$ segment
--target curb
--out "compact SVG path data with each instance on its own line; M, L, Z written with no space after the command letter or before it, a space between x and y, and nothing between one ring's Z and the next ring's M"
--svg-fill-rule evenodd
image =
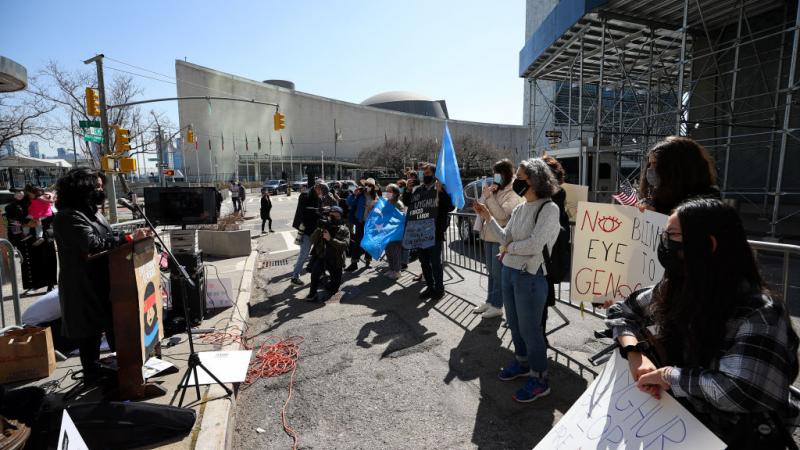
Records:
M195 441L194 450L207 450L230 449L233 425L233 413L235 405L237 390L233 384L226 385L235 392L231 397L207 403L201 418L200 430ZM255 263L258 257L258 250L253 250L246 260L239 291L236 301L236 307L231 310L230 326L239 328L232 333L240 333L244 328L244 321L249 319L249 304L255 269ZM206 392L206 400L223 397L226 393L219 385L212 385ZM220 350L224 351L239 350L240 346L237 342L222 347Z

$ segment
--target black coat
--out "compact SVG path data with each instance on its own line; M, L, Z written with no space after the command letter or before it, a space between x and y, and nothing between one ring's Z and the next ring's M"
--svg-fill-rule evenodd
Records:
M435 219L436 231L435 239L440 242L445 241L445 235L450 223L450 218L449 213L455 208L449 195L443 187L442 191L438 192L438 201L437 214ZM416 189L436 189L434 184L429 185L431 186L421 185ZM414 209L413 200L408 207L409 210Z
M90 259L89 256L114 248L122 242L101 213L68 209L60 209L55 217L54 224L55 239L59 250L58 254L60 266L59 283L59 297L62 313L63 334L74 339L84 338L96 335L112 326L111 313L108 261L106 256L97 257Z
M272 203L270 198L266 197L262 197L260 201L260 215L262 219L266 219L270 217L270 212L272 207Z

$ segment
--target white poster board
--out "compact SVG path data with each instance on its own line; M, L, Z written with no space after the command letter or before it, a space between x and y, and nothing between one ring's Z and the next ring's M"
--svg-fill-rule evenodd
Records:
M573 301L601 304L608 300L618 301L626 298L634 291L654 284L660 280L664 271L657 258L659 236L666 226L667 216L651 211L640 212L638 207L586 202L579 202L573 240L573 252L570 297Z
M535 449L604 449L608 448L617 449L699 449L708 450L723 449L727 446L672 397L665 392L659 400L639 390L632 378L627 362L615 351L615 358L610 359L601 373L561 419L537 445Z
M200 360L207 369L223 383L242 383L246 378L247 372L252 354L252 350L240 350L238 351L218 351L198 352ZM206 371L199 367L197 369L198 385L212 384L215 382ZM195 385L194 373L189 378L186 385L191 386Z
M71 418L65 409L62 414L62 419L57 446L57 450L89 450Z
M560 186L565 191L566 197L565 204L565 208L570 220L571 221L575 221L577 216L577 207L579 202L584 202L588 201L588 186L565 183Z
M233 302L232 296L235 294L232 287L232 280L229 278L218 278L214 279L206 279L206 307L211 309L220 308L226 308L232 306Z

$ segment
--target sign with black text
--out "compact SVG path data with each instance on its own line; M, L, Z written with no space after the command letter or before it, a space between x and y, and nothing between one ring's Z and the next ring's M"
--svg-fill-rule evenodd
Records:
M431 247L435 245L435 221L438 211L438 191L434 189L427 189L420 187L415 190L412 196L412 201L406 216L406 223L403 241L403 247L407 249L422 249Z
M636 290L655 284L663 276L663 268L658 261L657 254L659 236L666 226L667 216L653 211L640 211L637 207L587 202L578 202L573 242L573 258L570 291L570 300L600 304L608 300L615 301L623 300Z

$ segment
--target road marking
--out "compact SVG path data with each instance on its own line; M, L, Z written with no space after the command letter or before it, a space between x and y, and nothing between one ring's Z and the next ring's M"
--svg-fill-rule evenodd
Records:
M297 251L300 247L294 243L295 238L293 231L282 231L278 233L282 236L286 245L287 249L283 250L275 251L269 253L272 254L278 254L293 251Z

